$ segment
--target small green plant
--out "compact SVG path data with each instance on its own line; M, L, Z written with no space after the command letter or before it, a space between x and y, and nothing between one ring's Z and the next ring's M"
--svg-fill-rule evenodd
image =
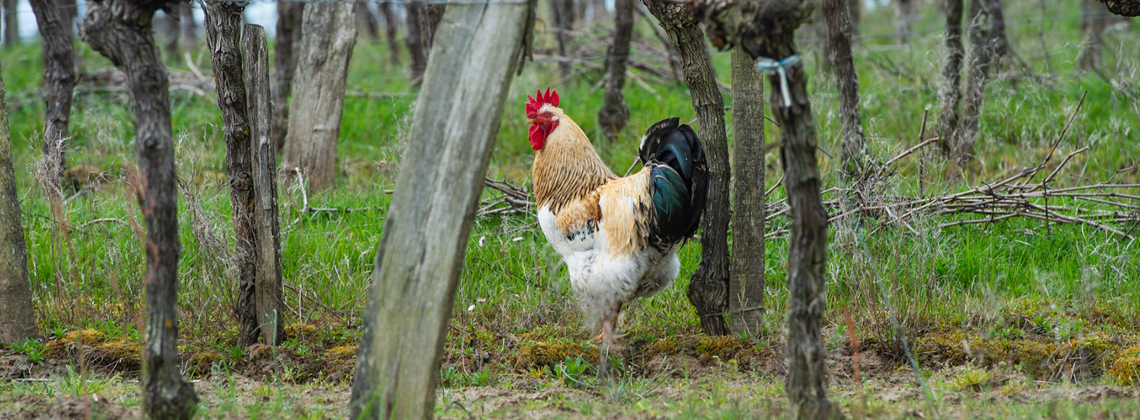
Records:
M484 366L481 370L473 372L467 375L467 383L472 386L488 386L491 382L491 370L489 366Z
M30 338L28 338L23 341L12 345L11 349L18 353L26 355L28 363L41 364L44 360L44 344L38 340Z
M993 376L991 372L985 369L970 364L964 367L964 370L955 376L950 382L951 386L959 390L980 391L991 382Z
M93 374L85 369L77 373L72 365L67 365L67 375L60 378L59 388L63 395L77 397L98 394L120 380L119 373L110 378L98 378Z
M455 367L449 366L442 366L440 373L440 383L445 387L455 387L462 386L462 375Z
M585 376L591 365L579 355L577 358L566 357L565 361L555 366L556 372L555 376L567 386L572 387L581 387L586 385L585 380Z
M234 362L241 361L245 356L245 352L243 348L235 345L224 349L228 359Z
M281 346L282 348L289 349L296 353L299 356L307 356L312 355L313 351L309 343L299 338L291 338L291 339L284 341Z
M64 337L68 330L66 326L62 324L55 324L49 328L50 338L53 339L59 339Z

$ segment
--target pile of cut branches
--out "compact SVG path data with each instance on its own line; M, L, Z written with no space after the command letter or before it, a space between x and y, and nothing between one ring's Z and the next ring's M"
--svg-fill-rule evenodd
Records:
M534 203L530 200L530 196L529 192L502 180L495 180L485 177L484 182L485 187L493 189L500 193L497 197L489 199L483 200L477 212L477 217L492 215L517 214L525 214L531 211L534 207Z
M992 223L1019 217L1043 221L1047 224L1080 224L1092 227L1126 239L1134 239L1133 234L1140 223L1140 192L1140 184L1114 184L1109 180L1090 184L1060 187L1054 186L1055 180L1074 156L1089 150L1086 146L1067 154L1044 178L1038 179L1038 175L1044 173L1083 103L1083 97L1043 161L1006 178L960 192L933 197L920 198L908 197L886 197L868 192L884 184L887 177L893 175L893 165L903 158L928 145L938 142L938 138L928 139L894 157L856 182L856 188L832 188L824 191L823 195L839 193L840 198L825 201L832 222L857 214L867 217L879 217L885 214L889 223L897 223L916 235L920 234L910 222L919 215L977 215L985 217L958 220L940 224L942 228L967 225ZM781 216L790 216L790 208L785 199L768 204L767 223ZM786 224L768 231L767 237L772 237L788 233Z

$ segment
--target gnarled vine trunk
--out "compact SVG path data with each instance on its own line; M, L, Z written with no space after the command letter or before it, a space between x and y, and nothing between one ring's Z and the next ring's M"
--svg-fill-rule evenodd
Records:
M785 174L783 182L792 217L787 266L788 296L788 333L787 346L788 372L785 385L795 419L830 419L843 417L838 407L827 399L828 382L825 364L826 352L820 337L826 305L826 255L828 216L821 197L821 182L817 160L818 139L807 89L808 78L801 60L784 65L783 73L769 72L769 106L781 132L781 161ZM696 7L697 14L705 16L710 38L716 46L737 45L754 58L767 57L780 60L797 55L793 31L812 14L812 1L800 0L737 1L716 0ZM780 87L786 83L786 91Z
M961 68L965 53L962 41L962 30L963 0L946 0L946 33L945 37L946 49L946 56L943 63L941 84L939 88L939 100L941 107L939 117L939 145L944 155L951 156L954 148L954 140L957 135L959 123L959 112L961 96Z
M301 38L300 22L304 4L285 0L278 0L277 5L278 18L276 24L274 67L273 104L273 138L278 150L283 149L289 126L289 99L293 84L294 76L297 64L297 55L295 51Z
M71 106L74 88L78 80L76 75L75 54L70 27L70 23L51 0L29 0L36 18L43 43L44 68L40 88L45 107L45 125L43 151L45 166L53 173L47 174L49 182L58 187L67 169L66 162L66 141L69 136L69 125Z
M25 339L38 337L39 333L36 326L27 263L26 245L17 191L6 104L4 98L5 91L4 82L0 78L0 345L17 343Z
M143 412L150 418L188 419L193 415L197 401L193 386L180 375L177 351L178 322L177 299L178 283L177 272L180 249L177 212L176 176L167 71L158 57L151 26L154 12L165 4L158 2L119 0L96 0L91 3L82 22L80 36L96 51L105 56L125 74L135 116L135 143L138 150L143 189L140 199L146 227L146 264L145 285L147 320L147 343L143 352Z
M634 20L633 16L634 0L615 0L615 26L614 39L607 52L606 69L604 88L603 106L598 112L598 123L607 139L614 140L619 132L626 126L629 118L629 112L623 93L626 75L626 69L632 36Z
M17 5L18 7L18 0L2 0L3 23L3 47L10 48L16 45L20 42L19 37L19 23Z
M1103 42L1102 35L1106 27L1107 19L1103 15L1106 11L1105 5L1096 0L1081 0L1081 18L1079 26L1085 37L1082 47L1077 59L1078 66L1082 69L1099 69L1102 65L1102 48Z
M385 22L386 38L390 55L390 61L393 66L398 66L400 62L400 58L398 38L398 21L392 8L392 2L385 1L378 5L381 16L383 16Z
M861 112L859 106L859 83L854 64L851 46L851 26L845 5L846 1L861 1L859 0L823 0L822 8L827 28L827 41L830 53L829 61L833 64L840 101L840 114L842 138L841 160L842 174L847 180L852 180L866 169L866 143L862 127Z
M724 101L719 91L698 21L685 4L650 0L643 0L649 10L659 21L676 47L681 60L684 77L692 98L692 104L699 121L698 133L707 151L710 174L708 202L702 220L702 232L700 236L702 256L699 266L692 276L687 296L699 315L702 329L709 335L726 335L729 331L723 315L728 305L729 266L727 237L729 221L729 162L724 117Z
M973 148L980 131L980 123L985 94L985 88L993 58L993 51L991 42L992 16L988 7L980 0L969 0L969 17L968 34L970 49L966 59L967 69L966 90L961 115L961 125L955 135L952 157L957 164L964 167L967 162L972 159Z
M210 51L219 107L221 111L226 152L226 164L235 236L234 264L237 268L237 300L235 310L238 323L238 344L244 347L256 344L259 336L259 322L256 304L257 253L258 248L254 215L254 194L251 155L251 129L248 117L247 96L240 45L244 5L227 1L207 1L205 11L206 38Z

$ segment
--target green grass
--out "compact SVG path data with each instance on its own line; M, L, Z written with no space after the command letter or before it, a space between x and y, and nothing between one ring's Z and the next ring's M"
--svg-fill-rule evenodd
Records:
M1140 339L1140 261L1138 245L1089 228L1015 220L990 225L938 228L955 217L923 216L911 223L920 236L882 218L831 226L825 340L833 350L845 344L843 310L851 312L856 333L864 339L896 336L885 315L897 318L910 342L937 331L969 330L991 340L1034 339L1058 344L1104 334L1123 344ZM561 260L541 235L534 214L479 218L472 229L448 339L437 415L463 418L469 409L481 416L508 417L522 409L554 410L566 417L595 415L740 418L787 415L779 377L722 366L673 366L668 373L628 371L606 380L592 371L518 371L510 362L520 347L540 341L576 345L596 333L578 311ZM132 225L142 217L125 177L135 157L129 103L124 93L80 93L75 98L68 166L101 176L65 201L61 217L54 216L49 199L30 174L39 154L44 111L36 93L41 65L39 44L0 51L38 322L48 339L60 339L67 331L93 327L111 337L141 340L143 251ZM360 42L349 67L349 91L390 94L382 99L351 95L345 102L335 188L307 194L311 206L363 211L301 214L301 190L281 188L282 258L289 325L317 325L318 335L293 337L281 350L310 359L358 339L372 266L395 180L417 90L407 86L407 69L390 67L383 43ZM1043 81L1005 76L989 82L975 171L961 176L933 151L903 159L883 194L918 196L921 165L925 195L961 191L1041 162L1085 91L1086 100L1057 151L1061 155L1088 145L1058 178L1058 186L1103 181L1140 183L1140 109L1100 77L1074 69L1080 40L1077 3L1049 4L1044 37L1054 72L1050 74L1034 22L1007 27L1015 49ZM225 357L217 366L241 370L250 355L234 343L234 282L227 269L233 241L220 114L210 99L178 91L171 94L179 176L187 187L180 197L180 321L185 353L216 352ZM603 93L592 88L602 72L594 69L563 83L556 64L529 64L512 85L487 176L528 186L531 158L522 109L526 94L549 85L559 90L563 109L588 131L604 161L620 173L632 163L640 130L663 117L695 118L686 87L678 82L648 83L655 93L630 80L625 88L632 121L616 141L606 142L594 124ZM914 36L909 47L896 47L893 38L869 36L855 50L865 128L872 155L882 162L917 142L924 111L929 110L926 137L933 136L941 46L937 32ZM1078 418L1105 410L1137 410L1137 403L1068 399L1042 406L1007 399L995 412L980 399L946 397L1000 378L999 367L978 366L958 374L923 365L941 396L936 402L942 416L960 410L971 417ZM629 307L621 323L632 339L648 343L699 334L698 320L684 293L700 258L698 242L681 249L682 273L673 287ZM312 416L341 412L344 402L331 396L325 411L301 410L306 390L344 387L344 383L243 384L212 376L206 414L255 409L241 394L253 393L274 403L248 416ZM787 237L777 237L766 245L766 335L754 344L765 353L779 347L783 333ZM817 70L818 44L806 44L803 52L822 149L834 157L838 151L837 99L831 79ZM882 377L861 386L835 377L836 397L849 413L860 403L869 415L897 416L908 410L927 410L920 396L905 402L884 399ZM1129 44L1140 32L1134 27L1106 33L1105 70L1124 89L1137 93L1140 54ZM513 393L556 391L540 401L515 401L490 409L465 396L491 390ZM0 401L38 392L53 396L69 382L61 376L42 389L0 381ZM880 7L866 14L861 32L870 36L893 31L890 11ZM1037 2L1007 2L1010 20L1040 17ZM78 42L83 72L106 69L108 62ZM1039 384L1027 379L989 387L991 393L1036 392ZM767 167L767 189L781 177L777 152L754 160ZM42 358L43 343L31 342L8 349L36 363ZM938 29L941 24L934 7L925 7L915 29ZM711 54L721 81L730 83L728 53ZM820 155L826 188L840 185L830 158ZM656 44L646 21L639 19L636 39ZM208 52L190 51L202 71L210 72ZM658 56L638 56L638 60L667 69ZM553 45L549 34L539 34L537 49ZM605 22L582 30L603 35ZM70 225L69 239L60 238L60 223ZM780 132L769 123L766 134L771 142ZM1111 379L1095 375L1091 384L1112 384ZM174 62L173 71L186 71L186 63ZM1045 388L1067 385L1053 378ZM784 198L780 188L768 200Z

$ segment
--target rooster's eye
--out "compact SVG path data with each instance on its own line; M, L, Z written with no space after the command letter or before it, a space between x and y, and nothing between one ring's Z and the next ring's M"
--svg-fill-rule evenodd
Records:
M551 118L552 114L548 112L547 114L546 112L544 116L549 118L550 116Z

